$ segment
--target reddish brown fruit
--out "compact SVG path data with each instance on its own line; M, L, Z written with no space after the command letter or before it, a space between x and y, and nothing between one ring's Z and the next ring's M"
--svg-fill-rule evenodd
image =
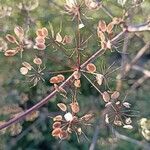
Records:
M63 130L60 135L60 139L67 139L68 137L69 136L67 131Z
M100 19L98 26L99 29L103 32L104 32L108 29L107 28L105 21L101 20Z
M61 74L57 75L57 77L59 82L63 82L65 79L65 77Z
M52 136L59 137L62 131L62 129L60 128L55 128L52 132Z
M53 129L58 128L62 127L61 126L61 122L54 122L53 127Z
M89 73L94 73L96 71L96 67L93 63L89 63L86 67L87 71L91 72Z
M70 104L72 112L77 113L80 111L78 102L74 102Z

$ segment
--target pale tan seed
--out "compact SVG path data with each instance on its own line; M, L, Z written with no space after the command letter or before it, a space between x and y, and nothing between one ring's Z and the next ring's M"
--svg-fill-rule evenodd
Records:
M61 35L59 34L61 33L57 33L56 36L56 41L60 43L63 41L61 40L63 40Z
M57 105L61 110L65 112L67 110L67 106L63 103L58 103Z
M96 74L96 80L99 85L102 85L104 78L105 77L101 74Z
M53 120L54 121L62 121L62 116L60 115L58 115L54 117Z
M33 69L32 68L32 67L28 62L24 62L21 64L29 70Z
M37 58L34 58L33 62L35 63L33 64L40 65L42 64L42 60L41 59L36 57Z
M24 67L21 67L20 70L20 72L22 75L26 75L28 72L28 68Z
M114 91L112 95L111 93L111 98L113 99L117 99L120 95L121 94L117 91Z
M6 38L9 42L14 43L16 42L16 38L13 36L9 34L8 35L7 33Z
M106 91L102 93L103 100L106 102L109 102L110 101L110 97L108 93Z
M4 54L5 56L10 57L16 55L17 51L15 50L6 50Z

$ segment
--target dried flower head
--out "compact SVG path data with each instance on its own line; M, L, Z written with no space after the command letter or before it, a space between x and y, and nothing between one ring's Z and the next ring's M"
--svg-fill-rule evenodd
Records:
M43 72L45 68L44 66L43 68L41 67L42 61L41 59L36 57L33 61L36 65L34 68L30 63L26 62L23 62L22 65L23 67L20 68L20 72L21 74L26 76L29 80L29 82L33 82L33 86L36 86L37 84L40 80L45 81L43 77L44 73Z
M79 106L77 102L73 102L70 104L71 110L72 111L68 111L67 108L67 106L63 103L59 103L57 104L60 109L64 112L67 112L63 115L59 115L53 118L54 124L53 122L53 127L52 136L62 139L67 139L72 132L75 132L77 136L78 135L82 135L80 134L83 133L82 129L82 125L86 125L88 121L89 122L93 117L93 114L87 114L79 118L77 115L77 114L79 111Z
M109 124L107 123L113 124L117 126L123 126L123 128L131 129L133 128L131 124L132 123L131 116L134 116L134 112L135 111L131 110L123 105L124 102L122 102L118 100L120 93L116 91L114 92L113 92L110 96L108 92L104 92L103 95L102 93L103 99L106 103L105 107L106 107L104 111L104 118L106 123Z

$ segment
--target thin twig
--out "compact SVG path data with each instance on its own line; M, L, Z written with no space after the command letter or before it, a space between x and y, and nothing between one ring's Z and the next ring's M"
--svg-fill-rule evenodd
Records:
M113 15L112 15L111 11L102 4L100 5L101 7L100 8L112 19L113 19Z
M136 89L138 87L149 78L147 75L144 75L136 81L131 87L131 90L129 91Z
M147 42L145 45L137 54L132 60L131 62L131 66L133 66L143 55L150 47L150 42Z
M81 19L80 18L80 11L77 16L77 67L80 68L81 62L80 51L79 51L81 44L81 35L79 26L80 24Z
M142 67L135 65L131 67L133 68L132 69L136 70L141 72L149 78L150 78L150 71L142 68Z

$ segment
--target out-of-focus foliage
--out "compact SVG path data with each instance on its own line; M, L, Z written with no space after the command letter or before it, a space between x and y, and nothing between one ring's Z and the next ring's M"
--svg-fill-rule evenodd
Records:
M146 140L150 141L150 120L145 118L142 118L140 121L140 125L142 130L141 131L142 134Z
M74 39L72 44L69 45L67 51L68 55L72 54L72 47L76 42L76 35L75 31L76 27L75 23L71 21L72 17L67 15L64 11L64 0L0 0L0 81L0 120L5 120L9 119L16 114L34 105L49 93L51 89L51 85L48 81L52 75L48 71L67 70L71 65L70 61L66 59L65 55L56 47L51 44L47 47L43 53L33 49L29 49L23 52L22 60L20 59L20 55L7 59L1 51L7 49L8 45L4 42L6 34L13 34L14 27L18 25L24 28L26 33L27 33L33 42L36 36L35 31L40 28L45 27L50 31L51 25L53 26L54 34L61 32L61 35L71 35ZM59 102L65 102L65 98L59 95L55 97L47 104L38 111L26 117L26 121L15 124L7 130L10 130L3 135L4 129L0 133L0 150L39 150L43 149L62 150L79 150L77 149L87 150L91 143L96 124L102 116L103 110L105 104L100 97L98 92L92 87L90 83L83 78L82 82L81 93L78 98L82 112L81 117L84 113L93 112L97 115L94 119L92 127L85 129L85 133L89 140L89 142L83 135L80 139L80 143L77 142L76 135L74 135L69 140L60 142L52 137L51 133L52 129L52 121L51 117L57 114L59 110L55 105ZM149 118L150 113L149 109L150 103L150 81L148 81L133 91L127 96L127 100L132 104L135 110L139 110L138 116L133 120L134 124L134 129L129 131L121 128L116 129L121 133L140 141L150 140ZM138 24L146 22L150 16L150 1L146 0L140 4L134 8L132 8L133 0L103 0L104 5L109 8L114 16L121 17L124 12L123 10L129 10L130 19L127 23L131 24ZM111 19L101 9L94 11L87 11L82 19L85 26L81 31L84 39L92 35L84 53L83 60L85 60L94 52L98 49L100 44L96 35L96 28L99 20L102 19L109 23ZM113 132L109 130L101 123L100 132L96 147L96 150L102 149L106 150L111 148L117 150L134 150L141 149L138 145L122 140L117 139L113 134ZM28 82L25 77L20 74L21 62L25 60L33 64L33 57L40 56L45 64L46 68L44 76L45 82L40 81L36 86L31 88L32 85ZM129 61L150 38L149 32L143 32L132 35L128 49L128 56ZM121 55L115 49L95 61L98 71L107 70L101 68L107 68L115 61L114 67L119 67L121 62ZM125 91L133 84L135 80L142 76L139 72L132 71L128 77L122 81L124 90L121 94L123 99L126 95ZM140 60L138 64L150 70L150 49ZM118 72L114 72L108 80L109 87L113 90L115 90L115 78ZM121 46L119 45L118 51L121 51L123 44L121 40ZM148 118L144 123L140 118ZM107 85L102 87L102 89L106 89ZM69 75L67 72L66 77Z

